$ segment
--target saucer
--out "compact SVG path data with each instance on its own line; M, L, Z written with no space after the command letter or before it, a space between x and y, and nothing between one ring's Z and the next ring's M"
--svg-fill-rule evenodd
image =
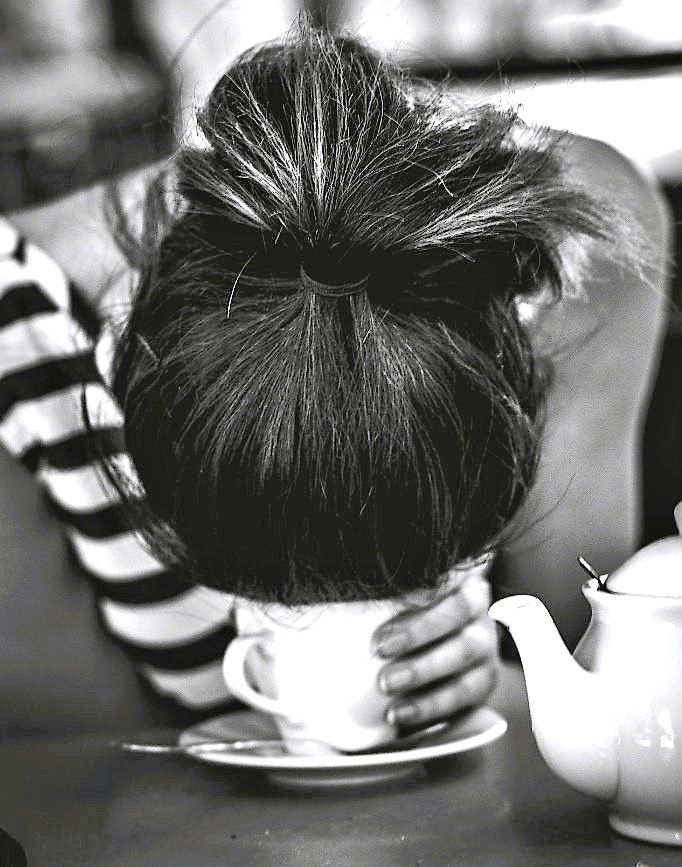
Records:
M416 774L425 762L473 750L499 739L506 732L507 723L497 712L487 707L481 707L462 717L445 728L428 735L416 745L402 750L389 750L373 753L299 756L286 753L271 717L254 710L238 711L210 719L183 731L178 738L178 744L184 746L211 741L240 741L256 739L275 741L275 747L260 750L256 753L243 751L193 754L191 758L203 762L265 773L274 783L291 788L331 787L365 785Z

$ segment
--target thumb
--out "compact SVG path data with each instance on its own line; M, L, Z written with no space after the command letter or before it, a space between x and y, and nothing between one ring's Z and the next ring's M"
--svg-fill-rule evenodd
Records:
M674 516L677 527L679 533L682 534L682 500L677 505L674 510Z

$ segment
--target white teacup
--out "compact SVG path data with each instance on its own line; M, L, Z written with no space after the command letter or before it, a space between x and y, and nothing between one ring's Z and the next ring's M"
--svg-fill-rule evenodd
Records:
M329 753L364 750L391 740L396 734L395 727L386 720L386 711L391 698L379 689L378 674L385 662L373 647L372 637L377 628L405 608L406 602L394 600L321 604L291 608L282 605L258 603L238 598L235 602L238 637L231 642L224 658L223 671L227 686L234 695L252 707L273 716L289 752L299 754L324 751L317 743L327 745Z

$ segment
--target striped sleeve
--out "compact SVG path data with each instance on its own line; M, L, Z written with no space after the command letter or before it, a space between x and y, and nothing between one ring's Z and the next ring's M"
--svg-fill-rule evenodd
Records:
M164 568L147 550L124 513L119 496L97 466L99 454L130 464L124 451L121 414L97 366L100 326L79 292L62 271L41 249L22 238L10 224L0 217L0 442L39 479L57 518L62 522L71 548L96 593L102 621L114 639L124 647L153 688L187 707L201 711L218 708L230 699L221 674L221 659L232 636L231 599L227 594L190 584L183 575ZM86 405L94 435L86 434L82 405Z

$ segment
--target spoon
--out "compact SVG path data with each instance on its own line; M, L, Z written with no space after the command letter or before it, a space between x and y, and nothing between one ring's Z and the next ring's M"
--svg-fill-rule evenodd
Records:
M264 751L281 755L292 755L282 739L239 739L230 741L208 741L185 745L179 744L142 743L123 741L112 741L110 745L128 752L148 754L199 756L224 753L249 753L260 754ZM440 721L424 728L395 738L387 743L369 749L345 754L352 755L391 751L395 749L402 750L415 746L429 736L446 729L450 723L446 721ZM316 739L302 739L288 742L303 747L314 747L329 750L329 745Z
M584 571L598 582L599 589L605 592L610 592L606 584L606 580L608 577L608 573L599 574L584 557L580 556L577 559L578 563Z

